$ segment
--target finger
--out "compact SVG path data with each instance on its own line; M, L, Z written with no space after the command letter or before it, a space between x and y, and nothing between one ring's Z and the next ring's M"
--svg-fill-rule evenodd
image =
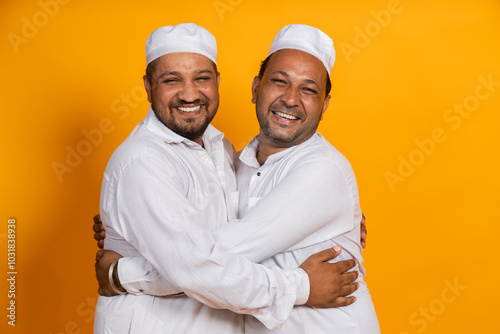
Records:
M348 285L352 283L357 279L359 275L358 271L350 271L352 272L347 272L342 274L341 277L341 284L346 285Z
M352 304L356 301L356 297L352 296L350 297L340 297L336 298L334 303L332 307L340 307L347 306Z
M367 234L366 225L361 225L360 242L362 248L364 249L366 246L366 242Z
M337 262L335 263L331 263L332 266L335 266L335 268L337 271L338 272L343 273L353 268L357 265L357 261L354 259L349 259L351 260L346 260Z
M93 231L95 232L99 232L104 230L103 225L100 223L95 223L93 226Z
M334 258L339 255L341 251L341 247L339 246L334 246L336 247L326 249L317 253L316 253L309 257L314 257L315 259L316 260L324 262L328 261Z
M94 234L94 239L97 241L104 239L105 239L106 234L105 231L99 231Z
M98 214L94 216L93 219L93 220L95 224L99 224L103 222L101 222L100 214Z
M361 232L362 236L364 233L366 236L367 232L366 224L362 224L360 227Z
M362 214L361 227L362 235L364 232L365 237L362 239L365 239L367 234L366 219L363 213Z
M102 239L97 242L97 246L101 249L103 249L104 245L104 240Z
M102 250L98 250L96 253L96 262L97 262L102 258L104 254L104 250L100 249Z
M365 239L367 235L367 230L366 225L361 225L360 229L361 231L361 235L362 239Z
M341 288L339 292L339 296L345 297L350 295L354 293L359 287L359 283L351 283L353 284L346 285Z
M109 297L113 296L112 295L112 294L101 288L99 288L98 291L99 295Z
M365 234L362 230L361 232L360 239L361 244L365 243L366 245L366 239L367 237L366 232Z

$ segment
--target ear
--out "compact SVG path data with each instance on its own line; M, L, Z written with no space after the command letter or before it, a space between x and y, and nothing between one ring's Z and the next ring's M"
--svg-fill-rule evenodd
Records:
M216 75L217 84L217 88L219 88L220 84L220 72L217 72Z
M255 104L257 99L258 92L261 80L260 79L258 76L255 76L253 81L252 84L252 103Z
M321 117L320 120L323 120L323 115L328 107L331 96L329 95L327 96L326 96L324 101L323 104L321 113Z
M143 78L145 89L147 93L148 97L149 104L150 103L152 103L151 86L150 77L146 75L144 75Z

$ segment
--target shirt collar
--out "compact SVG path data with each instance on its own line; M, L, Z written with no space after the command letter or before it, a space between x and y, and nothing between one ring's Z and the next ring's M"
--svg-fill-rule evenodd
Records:
M148 130L152 132L163 140L167 143L185 143L191 146L196 143L176 133L166 126L158 119L151 106L150 105L148 112L143 121L144 124ZM205 131L202 138L205 144L222 139L224 134L211 125L209 125Z
M259 145L259 135L257 135L248 143L242 151L239 157L241 161L249 166L256 168L261 167L257 159L257 152ZM263 166L266 165L272 164L289 154L295 150L299 147L308 145L315 140L316 137L321 136L317 131L315 134L305 141L300 144L286 149L277 153L270 155L267 159Z

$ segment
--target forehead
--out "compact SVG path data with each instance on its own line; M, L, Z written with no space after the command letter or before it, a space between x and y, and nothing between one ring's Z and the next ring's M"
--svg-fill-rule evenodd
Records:
M272 54L265 72L268 74L279 72L283 72L292 77L307 77L311 80L313 80L319 84L325 84L328 73L322 62L317 58L310 54L299 50L291 49L283 49Z
M188 73L195 73L201 71L209 70L215 74L216 73L215 64L208 58L200 54L192 53L181 52L179 53L173 53L164 55L154 60L155 64L155 72L161 74L167 71L171 72Z

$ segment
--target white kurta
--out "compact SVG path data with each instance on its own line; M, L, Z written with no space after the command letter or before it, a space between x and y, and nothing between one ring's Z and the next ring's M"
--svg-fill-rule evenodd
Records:
M242 333L242 317L232 312L213 308L224 308L240 313L253 314L271 328L279 327L287 318L294 304L303 304L308 298L308 277L302 269L284 270L257 265L238 255L220 251L213 247L215 241L211 232L234 217L237 205L231 146L215 128L209 126L203 137L204 148L174 133L163 125L150 109L147 116L113 154L105 171L101 194L100 211L107 234L104 247L129 257L143 256L169 283L164 287L168 293L185 292L187 296L163 297L130 294L111 297L100 297L97 304L94 329L95 333Z
M356 268L360 273L358 280L360 288L353 294L358 300L348 307L317 309L306 306L296 306L290 317L279 332L288 334L311 333L361 333L365 334L380 333L378 322L372 301L364 279L365 273L360 242L360 226L361 214L357 184L353 171L347 159L318 133L304 143L273 155L261 167L256 159L257 138L250 142L242 152L236 165L238 186L240 193L240 206L239 213L241 221L233 226L224 226L215 233L218 243L255 261L260 261L268 267L277 265L283 268L296 268L311 255L329 247L340 245L344 250L335 260L357 259L358 264ZM245 322L245 333L272 333L252 317L247 316ZM257 247L250 249L244 245L259 242Z
M240 193L240 206L239 213L242 219L222 226L214 232L217 242L214 249L239 253L251 260L270 266L277 265L284 268L297 268L306 258L314 253L335 245L343 246L343 252L334 261L357 258L360 288L354 293L358 301L348 307L325 309L316 309L305 306L296 306L281 332L286 333L380 333L379 326L369 292L365 283L359 225L361 215L357 185L351 166L342 154L327 142L320 134L316 133L304 143L273 155L268 158L264 165L260 166L256 160L257 138L250 142L241 154L237 164L237 176ZM139 287L149 294L161 293L163 285L169 285L141 258L129 258L119 273L121 279L127 281L126 289L133 292ZM245 333L265 333L269 331L252 317L246 317Z

